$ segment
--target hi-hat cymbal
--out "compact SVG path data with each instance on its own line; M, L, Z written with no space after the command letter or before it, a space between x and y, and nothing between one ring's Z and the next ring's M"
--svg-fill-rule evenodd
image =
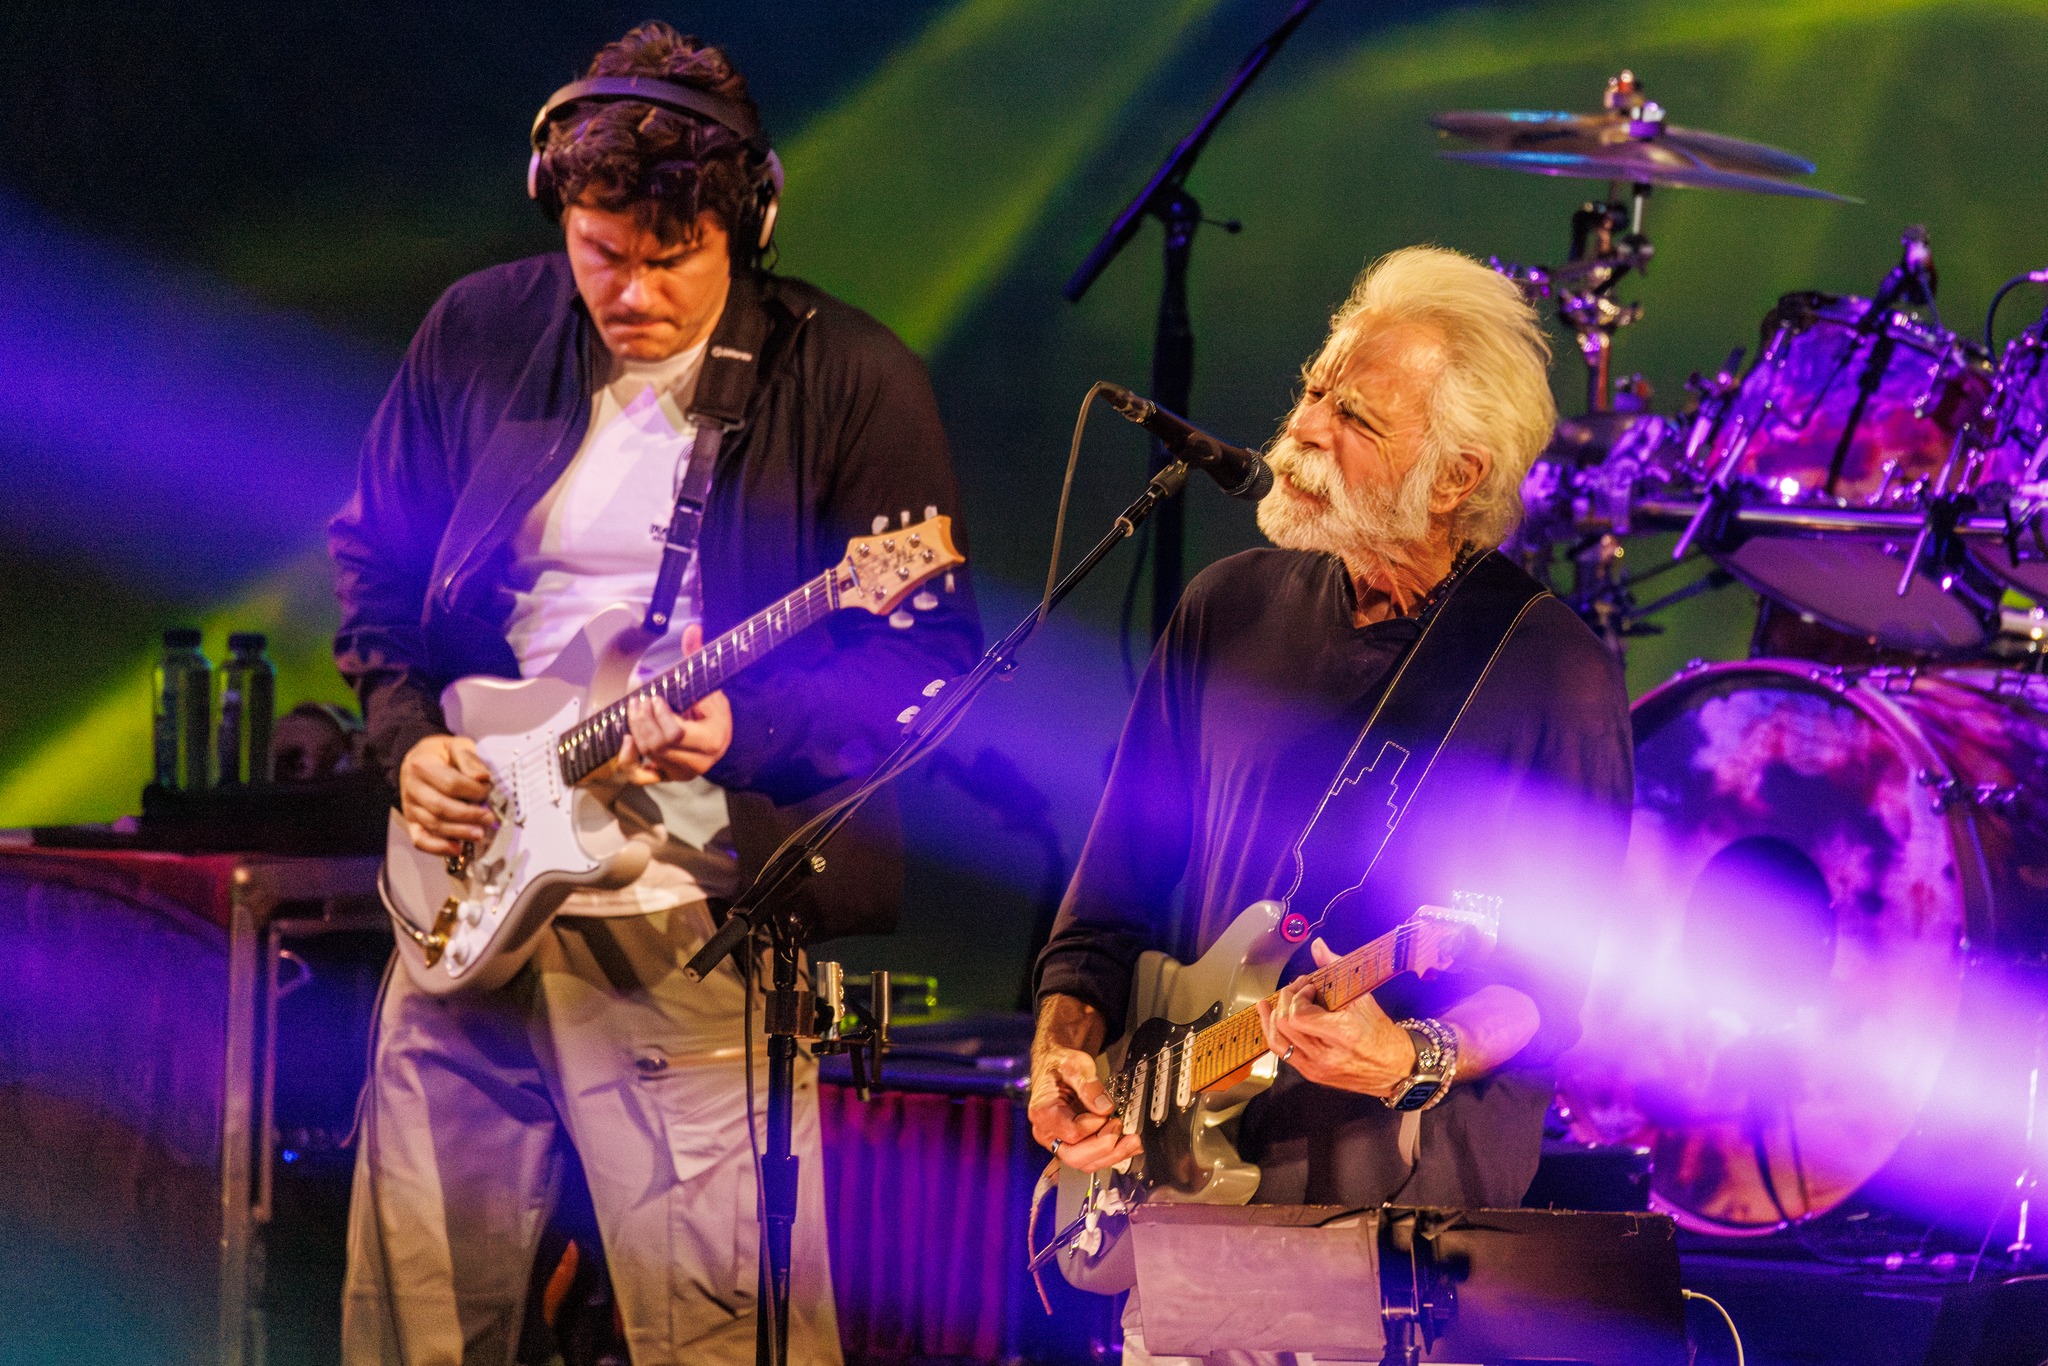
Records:
M1631 75L1625 72L1609 87L1609 109L1596 115L1554 111L1452 111L1431 116L1430 123L1445 135L1478 145L1475 150L1444 152L1445 158L1535 174L1636 183L1713 188L1850 202L1851 198L1795 182L1788 178L1813 174L1817 167L1803 157L1768 145L1665 123L1662 108L1643 99Z

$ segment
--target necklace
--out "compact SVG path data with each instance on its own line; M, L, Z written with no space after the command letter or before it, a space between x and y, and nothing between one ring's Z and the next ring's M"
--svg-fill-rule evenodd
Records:
M1425 623L1448 596L1450 591L1465 571L1478 557L1478 548L1471 543L1465 543L1457 552L1448 572L1413 610L1402 615L1407 619Z

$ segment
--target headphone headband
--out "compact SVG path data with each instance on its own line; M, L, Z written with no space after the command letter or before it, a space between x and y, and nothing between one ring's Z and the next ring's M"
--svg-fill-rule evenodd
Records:
M532 125L527 180L528 194L552 220L560 217L563 210L551 177L545 173L544 157L550 125L567 105L582 102L639 102L712 121L739 136L759 163L758 201L754 209L758 225L754 251L765 251L773 234L783 182L783 169L753 111L747 106L680 82L639 75L585 78L558 89L541 108Z
M768 143L753 112L743 105L681 82L639 76L593 77L568 84L552 94L535 117L530 136L534 151L544 151L548 127L562 108L578 102L640 102L713 121L742 138L757 155L767 155Z

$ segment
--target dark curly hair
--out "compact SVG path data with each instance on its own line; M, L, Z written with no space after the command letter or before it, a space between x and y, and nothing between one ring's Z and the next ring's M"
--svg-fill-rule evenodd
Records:
M688 240L700 211L711 210L730 236L733 259L740 266L758 265L758 187L762 173L761 160L739 135L719 124L643 103L625 101L574 106L553 120L541 157L564 206L581 204L610 211L631 211L667 245ZM694 86L755 111L745 80L721 49L659 21L649 21L598 51L585 76L652 76Z

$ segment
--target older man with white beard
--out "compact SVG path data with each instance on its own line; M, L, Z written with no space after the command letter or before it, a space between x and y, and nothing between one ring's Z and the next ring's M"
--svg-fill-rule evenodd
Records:
M1030 1110L1035 1135L1072 1168L1100 1171L1138 1152L1097 1077L1093 1056L1123 1031L1133 963L1148 948L1191 962L1253 901L1282 896L1319 925L1291 972L1328 962L1457 889L1504 896L1501 947L1482 964L1421 980L1408 976L1330 1011L1303 985L1285 987L1261 1018L1280 1076L1242 1118L1239 1149L1262 1167L1259 1202L1516 1206L1534 1175L1555 1057L1575 1040L1592 947L1585 909L1625 848L1632 756L1626 696L1617 666L1573 613L1494 552L1520 517L1519 484L1556 422L1548 384L1549 347L1536 316L1511 283L1458 253L1424 247L1396 252L1367 269L1338 313L1269 458L1277 479L1258 522L1275 547L1222 560L1195 578L1148 665L1120 744L1107 789L1036 979L1040 1005ZM1371 870L1366 894L1306 907L1298 856L1365 731L1360 720L1437 689L1454 720L1400 829L1399 852ZM1495 629L1483 673L1429 677L1446 656L1416 643ZM1126 1360L1146 1359L1133 1316Z

